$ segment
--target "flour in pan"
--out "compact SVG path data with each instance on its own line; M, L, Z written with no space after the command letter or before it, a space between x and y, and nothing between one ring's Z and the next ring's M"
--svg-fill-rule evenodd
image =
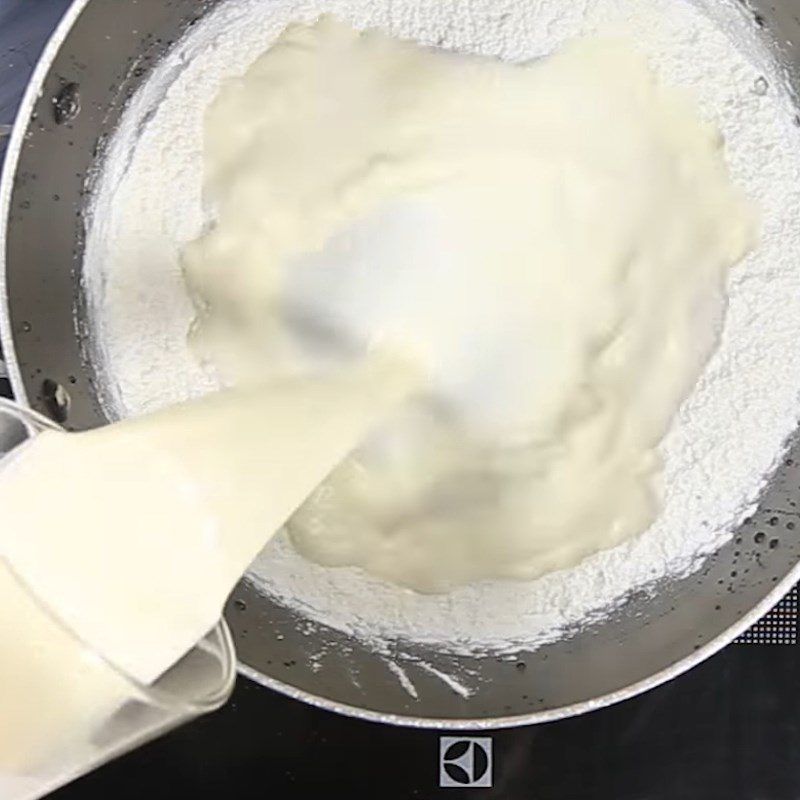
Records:
M385 652L387 641L413 640L460 652L509 652L556 639L565 628L611 608L628 592L661 577L687 573L729 537L734 526L751 507L788 434L795 428L800 408L800 225L800 137L789 98L736 8L714 2L715 19L687 0L562 0L317 0L229 0L202 23L168 56L133 101L114 140L96 196L84 267L94 345L103 373L110 415L138 414L213 388L218 379L196 365L185 341L193 310L185 294L177 258L181 245L199 233L204 218L201 200L203 113L224 78L242 73L291 20L312 18L329 11L359 27L378 26L395 35L445 47L522 61L546 54L571 37L600 30L632 37L667 83L686 87L725 134L731 174L762 210L759 248L730 274L728 312L720 346L664 442L663 509L658 521L639 538L588 559L575 568L528 583L485 582L439 596L422 596L367 577L352 569L327 569L303 560L280 535L254 564L248 579L262 592L314 620L354 635Z

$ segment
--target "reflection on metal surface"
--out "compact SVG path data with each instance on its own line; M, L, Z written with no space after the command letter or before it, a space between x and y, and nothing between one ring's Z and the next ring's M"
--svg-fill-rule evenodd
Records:
M53 114L55 122L60 125L72 120L77 116L80 111L80 101L79 84L71 82L63 86L63 87L53 99Z

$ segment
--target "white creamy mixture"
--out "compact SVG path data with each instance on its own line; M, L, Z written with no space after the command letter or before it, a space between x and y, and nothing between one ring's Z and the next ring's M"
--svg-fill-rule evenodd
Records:
M194 311L185 293L179 262L180 248L201 233L205 217L201 201L204 110L226 76L242 74L288 22L330 11L358 26L376 25L396 35L521 62L548 53L571 37L603 28L633 40L667 84L686 86L724 133L732 177L762 209L760 245L729 278L729 308L721 344L660 450L665 463L663 511L644 536L582 562L578 567L527 583L481 582L440 597L416 595L350 569L322 569L299 556L281 536L255 565L253 578L264 591L315 619L380 644L383 639L409 638L466 651L525 646L557 636L560 629L617 600L627 591L660 576L691 569L698 554L716 547L751 505L786 436L796 423L799 355L792 346L800 304L795 265L800 254L795 227L800 172L792 124L793 113L775 78L748 50L738 49L719 25L682 0L505 3L425 0L394 2L269 3L247 0L226 4L171 55L132 104L114 145L98 193L87 253L86 271L96 339L109 381L109 408L116 414L139 413L215 386L218 377L198 366L185 340ZM737 30L735 16L727 29Z
M425 369L428 386L331 475L288 526L300 553L327 566L354 566L413 589L438 592L484 578L532 579L638 534L653 521L658 505L650 484L658 465L654 451L717 341L727 270L741 257L752 240L750 209L726 173L719 134L685 98L656 84L643 57L621 42L583 39L556 55L525 66L427 49L374 32L361 33L329 16L312 25L293 25L241 80L226 84L207 115L204 184L214 223L184 254L185 275L202 309L197 337L214 362L250 374L326 370L331 359L359 358L378 343L408 354Z
M0 632L8 645L0 662L0 773L28 774L63 756L62 750L89 742L94 731L132 696L126 680L103 664L102 658L141 684L152 684L213 628L233 587L263 545L314 488L416 383L416 373L378 358L324 379L296 379L250 389L228 390L188 404L86 433L43 432L4 460L0 472L0 506L4 511L0 536ZM47 502L41 502L41 486L47 486Z

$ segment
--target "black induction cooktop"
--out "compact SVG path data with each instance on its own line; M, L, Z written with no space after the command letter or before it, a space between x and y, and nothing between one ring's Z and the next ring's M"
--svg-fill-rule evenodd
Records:
M543 725L474 734L478 738L488 738L491 749L491 787L441 787L439 732L408 730L352 720L300 704L241 678L231 703L215 715L193 723L54 794L54 800L139 800L143 798L302 798L406 800L410 798L502 798L506 800L791 800L800 798L800 649L798 645L733 645L688 674L633 700L581 717ZM473 774L484 766L482 759L472 757ZM485 750L486 742L466 746ZM465 772L456 779L475 779ZM464 738L449 731L445 737Z
M800 647L797 643L798 601L796 591L742 639L689 673L645 695L583 717L518 729L458 733L402 729L353 720L301 704L241 678L229 706L213 715L194 722L55 793L54 800L103 800L261 798L267 800L326 799L497 798L512 800L800 800ZM0 126L11 121L20 95L41 47L70 0L0 0ZM9 390L0 366L0 392Z

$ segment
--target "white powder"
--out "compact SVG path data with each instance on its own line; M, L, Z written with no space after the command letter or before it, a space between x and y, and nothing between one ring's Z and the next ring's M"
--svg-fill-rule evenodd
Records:
M384 663L391 673L394 674L403 689L414 699L418 699L418 692L414 684L409 677L405 669L396 662L388 659L384 659Z
M603 29L625 34L647 54L665 82L687 88L724 132L732 175L760 207L762 240L758 249L731 273L730 304L720 347L663 444L663 510L657 522L639 538L588 559L575 568L528 583L482 583L442 596L421 596L369 578L354 569L324 569L297 556L283 535L276 538L254 565L249 578L260 591L320 622L361 638L381 652L394 652L388 641L415 640L459 652L511 652L553 640L567 627L614 606L625 593L669 574L685 574L722 543L753 504L800 413L800 333L800 154L793 107L767 57L751 44L746 24L735 9L717 1L713 7L722 20L713 20L688 0L444 0L316 0L231 0L205 21L167 58L132 103L113 145L98 191L86 255L85 272L96 349L107 379L106 398L110 415L138 414L207 390L217 382L197 366L185 343L193 308L184 293L178 262L179 247L199 233L204 219L201 202L203 111L225 76L241 74L291 19L310 19L327 10L359 27L378 26L397 36L517 61L544 55L572 36Z

